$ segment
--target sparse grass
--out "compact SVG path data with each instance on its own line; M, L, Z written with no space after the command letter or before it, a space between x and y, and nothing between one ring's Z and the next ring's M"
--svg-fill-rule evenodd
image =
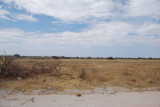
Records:
M14 78L8 79L10 78L1 78L0 81L0 88L3 89L15 89L19 90L23 89L27 90L38 89L45 89L49 87L53 89L59 90L70 89L86 89L95 87L104 86L104 83L107 83L107 86L120 86L128 88L147 87L159 87L160 85L160 60L117 60L95 59L61 59L60 68L61 66L61 68L56 75L52 73L40 73L44 71L38 71L39 67L34 70L38 70L35 72L40 72L28 77L29 78L23 78L23 80L19 81ZM14 62L16 62L20 64L24 67L31 68L33 64L40 63L38 64L42 66L44 65L46 71L50 72L51 66L50 64L54 64L56 60L51 60L45 59L41 60L31 59L18 59Z

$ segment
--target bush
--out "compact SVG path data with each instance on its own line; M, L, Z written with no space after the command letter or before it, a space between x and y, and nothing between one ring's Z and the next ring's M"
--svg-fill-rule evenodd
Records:
M39 73L46 74L50 74L56 76L58 75L61 69L60 63L62 63L58 60L54 60L53 62L48 62L50 61L43 63L38 63L32 64L32 65L29 71L30 71L31 74L41 74Z
M20 54L14 54L14 57L20 57Z
M43 63L34 63L30 66L24 66L14 61L13 57L7 56L3 56L2 59L2 63L0 63L0 76L3 77L27 77L25 78L32 76L32 77L37 74L47 74L47 73L52 75L55 76L59 75L61 69L60 62L61 64L60 60L56 60L50 61Z
M18 63L14 62L14 61L13 57L9 56L3 56L2 58L2 62L0 66L0 75L3 77L22 77L29 76L29 73L28 72L24 72L27 70L26 69Z
M6 68L6 72L5 77L24 77L25 74L23 69L21 65L17 63L13 63L11 64Z
M7 74L7 69L9 69L11 64L12 64L13 60L13 57L8 56L4 55L6 56L2 56L2 62L0 66L0 75L3 76Z
M115 58L111 57L108 57L109 60L113 60Z
M86 79L86 72L84 68L83 67L79 73L79 78L84 79Z

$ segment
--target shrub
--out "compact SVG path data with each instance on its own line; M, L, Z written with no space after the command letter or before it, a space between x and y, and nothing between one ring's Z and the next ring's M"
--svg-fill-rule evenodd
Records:
M79 78L84 79L86 79L86 72L84 68L82 68L79 73Z
M14 54L14 57L20 57L20 54Z
M3 77L22 77L29 76L29 73L24 71L26 71L26 69L18 63L14 62L14 61L13 57L9 56L6 56L6 55L2 57L2 64L0 66L0 72L1 70L0 75Z
M109 60L113 60L115 58L111 57L108 57Z
M6 56L6 55L2 57L2 63L0 63L0 76L5 77L27 77L31 76L33 77L34 75L42 73L43 74L47 74L47 73L52 75L55 76L59 75L61 69L60 62L61 64L60 60L46 61L48 62L42 63L34 63L30 66L24 66L18 63L13 60L13 57L9 56Z
M43 63L36 63L32 65L30 70L32 74L39 74L40 73L45 74L49 73L47 74L53 74L51 75L57 76L59 73L61 69L60 62L61 64L60 60L55 60L52 62L48 62L50 61Z
M9 69L11 64L12 64L13 60L13 57L8 56L4 55L6 56L2 56L2 64L0 66L0 72L1 70L0 75L3 76L7 73L7 69Z
M6 75L4 76L9 77L23 77L25 75L24 72L24 71L21 65L17 63L13 63L9 65L6 69Z

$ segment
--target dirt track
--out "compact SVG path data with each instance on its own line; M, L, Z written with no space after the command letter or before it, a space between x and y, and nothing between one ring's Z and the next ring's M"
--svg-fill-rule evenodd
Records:
M121 92L113 94L87 94L83 95L80 97L78 97L74 95L57 95L53 94L47 95L23 95L19 94L7 95L3 95L1 92L0 101L0 107L160 107L160 91L147 91L143 92Z

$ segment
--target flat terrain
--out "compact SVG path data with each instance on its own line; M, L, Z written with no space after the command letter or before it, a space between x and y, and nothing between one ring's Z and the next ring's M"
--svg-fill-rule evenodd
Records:
M53 94L47 95L25 95L17 94L7 95L3 93L0 90L0 107L160 107L160 91L154 91L136 92L123 92L112 94L87 94L83 95L80 97L78 97L74 95L57 95Z
M50 59L16 59L8 66L7 66L5 74L0 76L0 107L45 107L43 106L52 107L107 107L105 106L114 107L160 107L160 60L138 59L118 59L114 60L102 59L62 59L58 60L49 58ZM3 63L1 60L0 67Z
M12 65L7 72L11 69L12 72L9 72L6 77L4 77L0 78L0 89L11 89L20 90L24 89L27 90L44 89L48 89L48 87L54 90L60 90L62 91L66 89L91 89L97 87L119 86L127 88L136 88L155 87L159 87L160 85L160 60L138 59L123 59L125 60L119 59L114 60L102 59L62 59L58 60L52 59L15 59L13 63L14 65L15 66ZM20 77L23 79L21 80L20 80L16 77Z

